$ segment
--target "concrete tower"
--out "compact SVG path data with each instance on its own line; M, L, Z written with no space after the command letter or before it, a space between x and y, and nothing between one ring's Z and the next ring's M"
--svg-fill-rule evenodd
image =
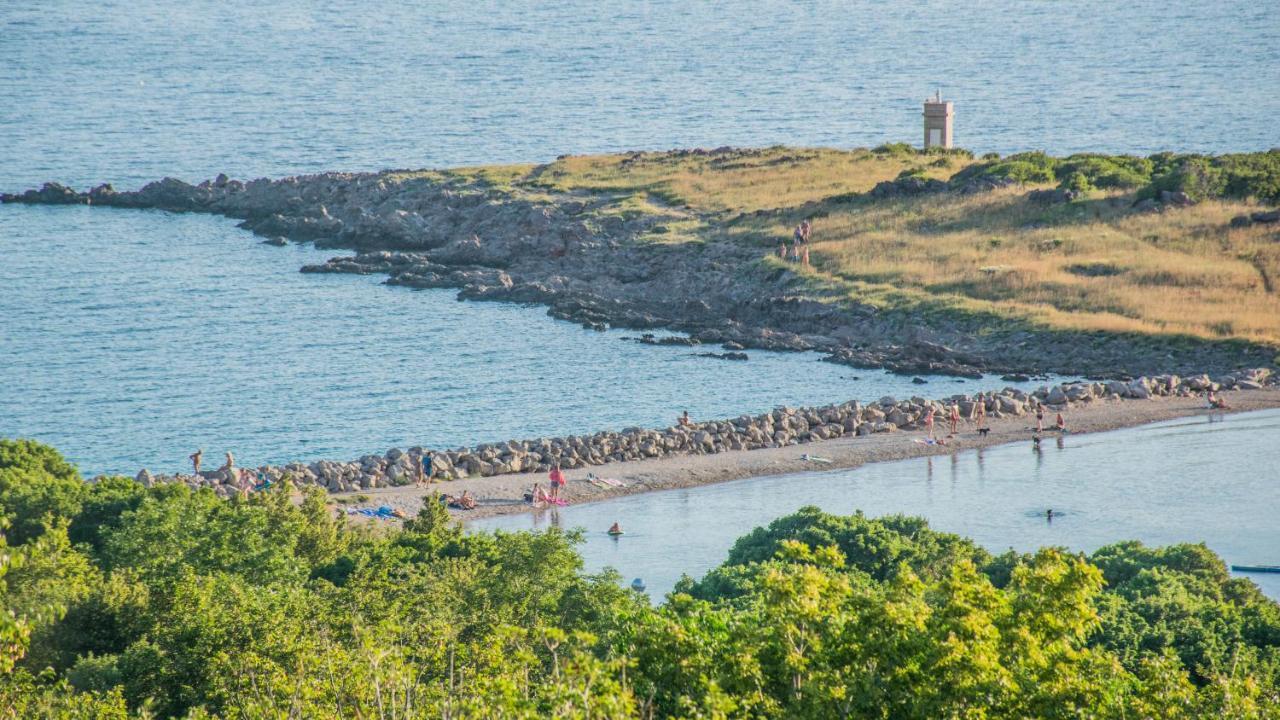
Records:
M927 99L924 103L924 148L928 149L932 147L951 148L953 140L952 132L953 112L953 103L949 101L942 101L939 90L933 99Z

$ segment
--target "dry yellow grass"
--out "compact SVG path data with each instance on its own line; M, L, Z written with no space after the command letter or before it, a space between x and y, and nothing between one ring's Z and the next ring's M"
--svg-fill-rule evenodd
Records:
M722 237L760 246L763 259L805 215L814 217L813 268L805 272L813 288L826 296L846 296L879 306L927 312L946 311L1031 321L1049 328L1184 335L1280 343L1280 232L1261 226L1230 229L1230 218L1258 208L1241 202L1208 202L1158 213L1132 213L1128 196L1099 194L1087 201L1047 206L1028 202L1025 186L965 196L947 194L875 201L858 195L908 169L943 180L972 161L963 157L779 147L711 154L680 152L567 157L542 167L512 166L455 171L525 192L587 192L612 198L604 214L660 213L676 220L666 242Z
M985 303L990 309L1065 329L1184 334L1206 338L1237 338L1274 343L1280 341L1280 297L1270 285L1280 267L1274 232L1258 228L1230 229L1230 217L1256 208L1233 202L1212 202L1150 214L1131 214L1123 197L1117 205L1104 197L1084 203L1046 208L1028 203L1022 188L964 197L939 196L868 208L839 210L818 222L813 250L816 271L836 281L888 286L882 293L912 289L972 310Z
M878 182L896 177L904 169L922 167L935 176L946 177L959 166L959 161L940 158L949 165L934 167L929 164L941 160L936 157L878 155L866 150L801 149L781 147L712 155L656 153L567 157L545 167L538 175L536 183L555 190L587 190L626 193L644 192L673 205L685 206L698 211L724 213L791 207L839 195L870 190Z

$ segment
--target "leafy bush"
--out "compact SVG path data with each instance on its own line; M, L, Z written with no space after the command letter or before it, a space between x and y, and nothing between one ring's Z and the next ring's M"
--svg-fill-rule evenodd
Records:
M11 525L6 535L12 544L22 544L40 535L43 530L46 519L70 518L79 513L86 490L77 470L52 448L30 440L12 440L0 439L0 518L4 518Z
M1149 159L1126 155L1112 156L1093 154L1078 154L1067 157L1060 162L1055 170L1055 175L1060 182L1061 189L1076 189L1080 187L1107 189L1111 188L1128 189L1141 187L1150 181L1154 163Z
M1266 203L1280 203L1280 149L1274 149L1266 152L1233 154L1217 156L1158 154L1150 157L1154 168L1152 182L1139 193L1140 198L1157 197L1161 191L1184 192L1192 199L1199 200L1225 197L1241 199L1254 198Z
M972 164L952 176L951 181L954 186L977 180L988 179L1026 184L1046 183L1054 180L1058 160L1041 151L1034 151L1010 155L1003 159L998 159Z
M900 143L890 143L882 144L874 148L872 152L879 155L898 156L913 156L919 153L914 146L907 143Z

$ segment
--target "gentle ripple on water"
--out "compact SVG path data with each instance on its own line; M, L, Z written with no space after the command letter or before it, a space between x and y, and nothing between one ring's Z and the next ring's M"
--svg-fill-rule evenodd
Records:
M1024 150L1137 152L1258 150L1280 145L1275 122L1280 107L1280 27L1271 4L1237 1L1186 3L1143 0L1122 3L1000 2L769 2L742 6L669 0L475 3L371 1L354 8L342 3L175 3L158 0L102 0L91 7L69 0L5 4L0 14L0 191L46 180L135 184L168 175L198 180L222 171L241 177L343 169L544 161L563 153L697 146L786 144L868 146L887 141L919 142L921 101L937 87L957 103L956 142L979 152Z
M698 577L723 562L735 539L807 504L832 513L849 514L859 510L871 516L901 513L925 517L935 529L966 535L994 552L1056 545L1087 552L1120 540L1137 539L1151 545L1204 541L1230 564L1280 564L1280 467L1275 460L1280 443L1280 409L1235 415L1195 417L1104 433L1065 437L1059 445L1048 441L1038 454L1025 443L866 466L855 469L767 477L636 495L549 511L491 518L467 523L471 530L522 530L556 526L585 529L587 538L581 549L589 571L612 566L628 579L641 576L655 599L669 591L682 574ZM1270 596L1280 598L1280 575L1249 575ZM628 534L614 539L603 532L617 520ZM1066 515L1046 523L1046 508Z

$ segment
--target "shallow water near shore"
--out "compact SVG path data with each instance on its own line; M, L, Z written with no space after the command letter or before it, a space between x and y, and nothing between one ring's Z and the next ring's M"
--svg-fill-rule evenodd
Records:
M0 437L32 437L54 445L87 474L182 470L188 453L201 446L216 463L230 449L242 466L323 459L348 460L395 446L446 448L485 442L672 424L684 408L696 419L732 417L775 407L876 399L885 394L941 396L1009 385L994 377L978 381L933 376L927 385L912 385L911 378L821 362L818 354L750 351L746 362L697 357L719 347L641 346L634 331L597 332L548 317L544 309L489 302L457 302L454 291L382 287L383 276L302 275L297 268L338 254L303 245L268 247L226 218L101 208L2 207L0 211L0 319L0 343L5 359L0 381ZM43 227L35 253L15 239Z
M588 571L614 566L626 580L642 577L652 598L661 599L684 573L697 578L724 561L735 539L805 505L815 505L830 513L850 514L860 510L871 517L899 513L926 517L933 528L970 537L993 552L1055 546L1090 552L1110 543L1134 538L1152 546L1203 541L1229 564L1280 565L1280 462L1280 409L1224 416L1198 416L1120 430L1047 440L1038 454L1027 442L941 456L867 465L856 469L758 478L629 496L551 511L494 517L467 523L470 530L526 530L558 526L586 531L581 551ZM1249 574L1268 596L1280 599L1280 575ZM604 532L614 522L620 522L627 534L615 539ZM1052 508L1055 518L1046 521L1045 510Z

